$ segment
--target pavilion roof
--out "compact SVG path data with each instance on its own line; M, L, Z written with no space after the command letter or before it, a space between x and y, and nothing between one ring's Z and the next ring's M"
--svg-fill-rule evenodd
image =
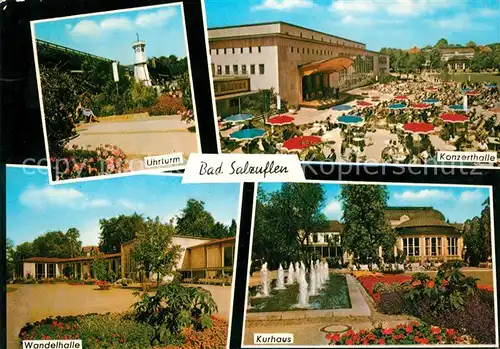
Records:
M436 219L443 221L445 221L445 218L443 214L432 207L387 207L386 211L386 215L389 220L399 220L403 216L407 216L411 219L425 217Z
M331 220L329 221L328 222L328 226L322 229L318 230L318 232L342 232L343 228L343 224L340 221L336 220Z
M348 57L337 57L305 64L300 66L300 70L304 76L306 76L317 73L328 73L339 72L343 71L353 65L354 60Z
M419 218L414 218L403 222L395 227L395 229L409 228L426 227L445 227L455 229L454 225L449 224L442 220L429 217L417 217Z

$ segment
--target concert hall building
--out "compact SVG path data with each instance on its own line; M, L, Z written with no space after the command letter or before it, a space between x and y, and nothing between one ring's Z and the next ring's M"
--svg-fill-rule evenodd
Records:
M218 106L222 100L233 107L239 103L234 99L259 90L272 88L278 95L278 106L283 99L291 106L314 106L316 101L321 100L333 88L347 90L363 84L370 78L389 72L389 57L378 52L367 50L364 43L313 30L283 22L274 22L246 25L210 28L208 32L212 74L214 78L214 88Z

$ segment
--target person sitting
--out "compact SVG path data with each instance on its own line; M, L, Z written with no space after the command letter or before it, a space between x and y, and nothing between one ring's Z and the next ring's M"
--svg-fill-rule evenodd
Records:
M91 109L83 106L81 102L80 102L76 110L77 118L79 121L83 118L88 123L95 122L99 122L97 118Z

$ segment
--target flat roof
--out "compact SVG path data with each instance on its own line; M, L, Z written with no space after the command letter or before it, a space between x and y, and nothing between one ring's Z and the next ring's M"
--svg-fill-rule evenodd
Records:
M365 43L349 39L324 32L308 28L293 24L283 21L275 21L271 22L251 23L250 24L236 25L224 26L214 27L208 28L209 32L210 30L225 29L235 28L248 27L268 25L279 24L283 24L297 28L306 30L314 32L320 34L330 36L355 43L365 45Z
M234 240L235 242L236 237L234 236L231 237L223 238L211 241L201 244L193 246L186 248L186 250L189 250L195 248L217 244Z

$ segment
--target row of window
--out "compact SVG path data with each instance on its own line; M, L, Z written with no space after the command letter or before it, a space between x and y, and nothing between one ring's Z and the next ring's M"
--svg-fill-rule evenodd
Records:
M291 46L291 53L313 54L320 55L324 55L333 56L335 55L333 51L327 50L305 48L295 47Z
M239 65L232 65L232 75L240 75ZM241 75L246 75L248 74L247 69L247 65L243 64L242 66L241 64ZM258 66L260 75L264 75L265 73L265 68L264 64L259 64ZM251 63L250 68L250 74L255 76L256 72L256 65ZM227 75L231 75L230 65L225 65L224 74ZM217 75L223 75L222 69L222 65L217 65Z
M234 54L238 51L242 54L244 53L244 48L242 47L240 48L232 48L216 49L216 55L219 55L219 52L226 54L229 52L233 52L231 53ZM248 53L253 53L253 47L249 46L251 47L248 47ZM258 46L257 48L257 52L261 54L262 50L261 46Z
M439 237L433 237L429 238L425 238L424 242L425 244L425 256L439 256L443 255L442 247L443 238ZM420 239L417 237L410 237L408 238L403 238L403 249L406 253L407 256L421 256L420 243ZM458 246L458 238L448 237L447 240L447 251L449 256L455 256L459 255Z

